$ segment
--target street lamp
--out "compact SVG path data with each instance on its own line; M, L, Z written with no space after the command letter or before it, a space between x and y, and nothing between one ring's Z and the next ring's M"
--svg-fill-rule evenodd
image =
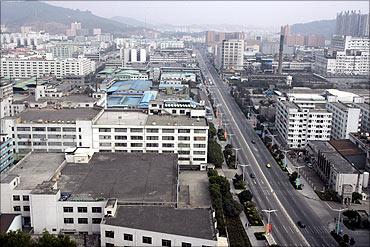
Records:
M229 138L230 140L230 142L228 143L232 144L232 138L231 137L235 135L236 134L231 133L227 133L227 135L231 138Z
M237 167L238 163L238 158L237 160L238 156L238 150L242 149L240 148L235 148L234 146L233 150L235 150L235 169Z
M345 210L347 210L347 208L337 209L331 208L328 203L325 204L332 210L338 212L338 218L336 228L336 233L339 234L340 228L340 222L341 212Z
M269 210L271 209L267 210L261 210L264 212L268 213L268 219L267 226L270 227L270 217L272 216L270 216L272 212L276 212L278 210L274 209ZM269 235L269 230L266 229L266 235Z
M243 182L245 182L245 174L244 176L245 172L245 167L249 167L249 165L244 165L240 164L239 166L243 167L242 168L242 177L243 175L242 179L243 177Z
M283 153L284 151L284 163L286 169L287 166L287 153L290 151L288 150L282 150Z

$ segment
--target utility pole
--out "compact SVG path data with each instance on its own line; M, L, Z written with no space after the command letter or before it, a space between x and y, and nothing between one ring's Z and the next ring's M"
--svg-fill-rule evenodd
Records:
M264 212L268 213L268 218L267 227L268 225L269 229L266 229L266 235L269 235L270 224L270 221L271 213L278 211L275 209L270 209L272 210L268 209L270 210L261 210Z
M244 165L240 164L239 166L243 167L242 168L242 177L243 175L242 179L243 177L243 182L245 182L245 167L248 167L250 165Z
M306 166L299 166L297 167L295 166L293 167L297 169L298 176L297 174L297 179L300 179L300 169ZM300 182L299 184L301 184ZM297 186L298 186L298 185L297 184Z
M230 138L236 134L230 133L226 134L229 136L229 140L231 141L228 143L232 145L232 138Z
M326 205L332 210L338 212L338 218L336 226L336 233L339 234L340 230L340 224L341 212L345 210L347 210L347 208L337 209L335 209L331 207L330 206L327 202Z
M242 148L238 148L234 147L233 150L235 150L235 168L237 168L238 162L238 151Z

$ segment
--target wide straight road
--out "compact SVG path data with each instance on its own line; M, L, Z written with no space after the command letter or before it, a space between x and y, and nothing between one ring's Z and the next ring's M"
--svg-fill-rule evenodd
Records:
M273 226L272 236L278 245L285 246L337 246L335 240L331 237L328 229L326 223L321 221L319 217L310 206L306 198L302 197L290 184L286 175L278 166L272 156L259 138L230 94L230 89L226 83L221 80L213 65L209 63L205 53L203 52L197 54L203 72L209 77L213 79L213 85L210 89L212 95L217 103L221 105L224 119L228 120L228 128L236 135L232 137L234 146L241 148L238 153L238 159L240 163L250 165L246 169L246 181L251 191L254 195L255 200L260 209L277 209L276 214L271 214L271 222ZM297 221L301 221L305 223L307 227L303 229L297 226ZM249 173L255 174L255 179L250 178ZM271 168L267 168L265 164L271 164ZM263 217L267 220L267 214ZM255 144L250 143L254 140Z

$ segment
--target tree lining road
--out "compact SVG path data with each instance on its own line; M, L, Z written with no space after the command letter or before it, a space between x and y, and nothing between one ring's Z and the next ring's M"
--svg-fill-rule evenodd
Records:
M201 61L205 67L204 72L208 74L213 80L215 86L211 88L211 91L219 103L223 105L224 115L229 121L229 126L235 135L233 140L237 147L241 147L242 149L238 156L240 162L251 166L246 169L251 171L256 175L256 179L251 179L247 174L246 178L258 204L261 209L278 209L277 214L272 216L273 231L272 235L277 243L284 246L336 246L336 243L327 230L323 230L320 235L304 229L302 231L295 225L298 220L305 222L307 226L316 227L325 226L320 219L304 199L300 197L290 184L285 174L280 169L273 158L246 119L239 107L229 93L229 89L219 77L217 72L211 64L200 57ZM272 168L265 168L267 163L271 164ZM255 140L256 144L251 144L251 139ZM327 229L325 227L320 229Z

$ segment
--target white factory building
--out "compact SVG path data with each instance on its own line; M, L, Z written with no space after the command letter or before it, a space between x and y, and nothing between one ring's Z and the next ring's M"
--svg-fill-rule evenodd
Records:
M26 154L30 151L49 152L62 152L71 147L91 147L102 152L141 152L164 153L176 153L179 157L179 165L200 165L203 170L207 161L208 128L205 118L198 114L199 109L193 109L193 117L181 113L170 115L152 115L139 111L128 111L104 110L100 108L89 107L85 108L66 108L56 109L47 107L42 109L34 108L29 108L15 116L1 119L1 132L10 133L14 136L14 148L16 153ZM204 108L199 112L204 114Z
M131 63L145 63L147 60L147 53L145 49L141 48L121 48L120 51L120 57L123 62L124 65Z
M53 75L57 77L57 78L61 78L66 75L86 75L91 73L95 71L95 62L85 58L53 59L51 55L50 57L46 58L38 57L8 57L4 57L0 59L1 67L1 77L23 78L38 77L42 77L46 75Z
M45 229L53 234L63 233L76 234L101 234L101 246L123 246L123 244L131 246L142 246L147 244L158 245L165 242L178 246L185 242L189 246L216 246L218 238L214 213L210 208L178 208L179 174L176 154L148 154L104 153L94 153L91 149L85 148L68 149L66 153L30 153L1 177L1 199L0 212L4 214L17 213L22 215L23 226L28 226L33 228L34 233L41 234Z

